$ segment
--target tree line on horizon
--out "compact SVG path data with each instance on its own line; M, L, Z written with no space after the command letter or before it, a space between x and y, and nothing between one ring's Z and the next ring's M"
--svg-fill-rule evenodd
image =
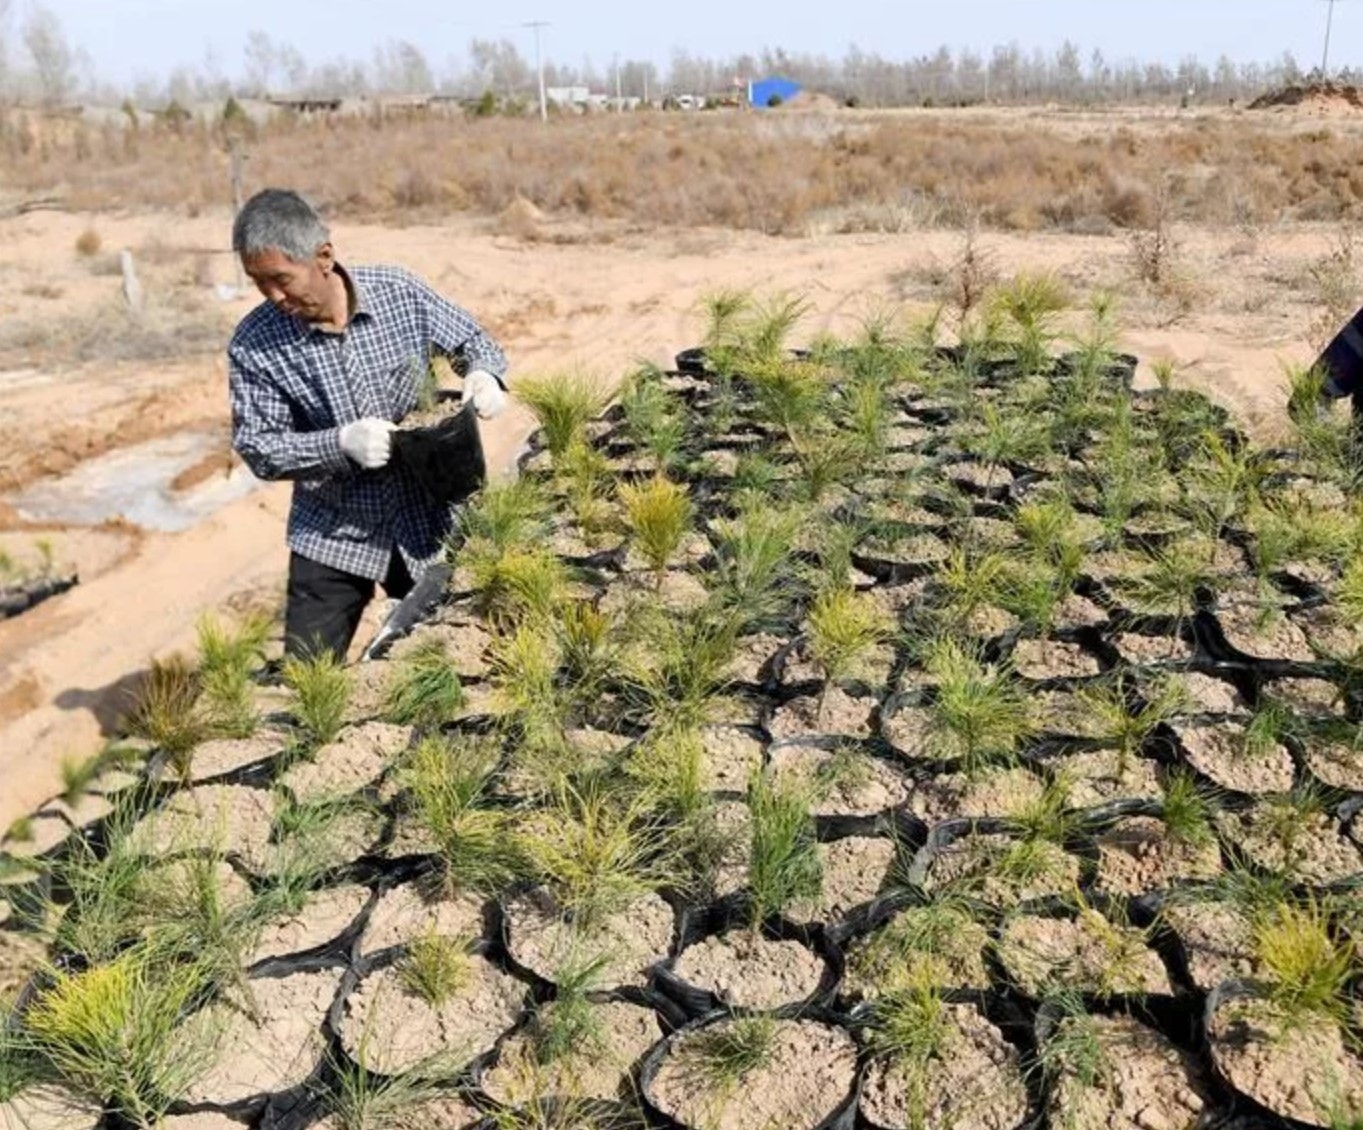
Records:
M1322 76L1302 68L1290 52L1271 62L1238 63L1224 55L1210 66L1190 54L1173 66L1159 61L1113 60L1066 40L1056 50L1026 49L1014 42L994 47L989 56L945 47L896 59L853 46L838 59L774 48L713 60L677 48L664 69L647 60L619 59L602 68L588 59L576 66L545 58L544 81L550 87L584 86L594 91L657 102L669 95L735 92L747 81L776 73L846 104L876 107L1038 103L1096 103L1180 100L1184 104L1225 103ZM51 106L130 103L145 109L239 98L294 96L318 98L434 94L473 99L489 95L509 103L534 101L539 75L512 39L471 39L464 53L438 64L411 41L393 40L376 48L368 60L351 58L311 61L297 48L257 29L249 32L239 65L231 75L212 52L196 66L180 66L163 76L141 78L125 87L101 79L88 52L70 40L57 15L41 4L31 5L22 21L15 19L14 0L0 0L0 102ZM1342 83L1363 82L1363 74L1346 67L1328 76Z

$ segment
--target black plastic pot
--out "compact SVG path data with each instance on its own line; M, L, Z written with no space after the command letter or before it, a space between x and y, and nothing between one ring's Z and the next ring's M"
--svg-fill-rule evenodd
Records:
M434 425L396 430L392 438L394 465L407 469L435 504L448 505L464 501L486 481L486 466L476 413L470 404Z

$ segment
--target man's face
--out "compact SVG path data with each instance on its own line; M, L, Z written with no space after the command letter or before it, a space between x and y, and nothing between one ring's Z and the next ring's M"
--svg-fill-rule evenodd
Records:
M323 244L310 260L293 261L281 252L273 249L242 257L243 268L265 298L281 312L308 321L317 321L325 318L331 293L330 274L334 262L331 244Z

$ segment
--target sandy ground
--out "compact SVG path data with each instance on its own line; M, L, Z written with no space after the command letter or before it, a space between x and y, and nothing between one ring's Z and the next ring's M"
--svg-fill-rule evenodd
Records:
M89 756L111 732L149 658L192 647L194 619L204 610L279 603L286 555L282 539L288 487L275 484L232 502L186 531L162 534L117 524L96 529L32 527L3 502L13 491L117 447L187 431L208 431L219 438L196 478L221 476L226 468L226 376L221 353L207 352L254 303L251 295L221 303L210 286L233 280L225 213L198 217L32 214L0 221L0 322L37 327L28 344L0 345L0 546L23 558L46 535L59 562L81 568L82 584L25 615L0 624L0 828L57 791L61 759ZM800 292L813 308L796 336L853 331L869 313L894 304L920 316L942 300L963 244L960 233L939 231L778 239L719 231L635 232L546 221L515 225L462 218L438 227L384 228L345 224L333 232L342 261L406 264L478 315L506 346L515 376L579 368L612 382L642 359L667 365L677 350L697 343L702 330L696 301L718 287ZM1265 436L1280 427L1284 363L1310 360L1306 327L1322 313L1307 270L1337 243L1339 231L1323 226L1259 231L1179 232L1180 300L1147 292L1133 278L1129 247L1122 237L983 234L979 245L1000 274L1049 269L1070 284L1077 296L1105 286L1121 294L1124 346L1147 362L1165 356L1177 362L1178 381L1207 390ZM140 360L123 338L118 276L107 269L109 251L123 246L140 255L150 319L173 334L207 336L211 344L189 360ZM530 429L528 416L517 407L487 429L494 462L509 463ZM87 229L98 231L104 250L95 260L75 252L76 238ZM72 336L94 343L73 353Z

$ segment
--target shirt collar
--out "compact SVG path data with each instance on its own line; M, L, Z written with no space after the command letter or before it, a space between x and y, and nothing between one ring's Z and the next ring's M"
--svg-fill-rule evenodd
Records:
M374 316L372 306L360 281L338 262L333 265L338 275L345 284L350 304L349 320L346 328L361 318L368 320ZM294 322L303 337L318 335L335 335L335 331L329 331L295 317Z

